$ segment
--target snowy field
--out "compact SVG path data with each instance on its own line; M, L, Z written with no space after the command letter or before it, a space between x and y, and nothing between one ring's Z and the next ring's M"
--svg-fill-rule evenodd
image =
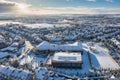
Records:
M0 21L0 25L7 24L11 24L9 23L16 24L23 25L27 27L36 28L53 28L54 26L57 27L63 27L70 26L70 24L64 23L60 24L60 23L53 24L45 23L37 23L33 24L27 23L18 22L8 21Z
M95 43L97 44L91 45L90 52L90 56L92 60L94 67L94 68L98 68L97 69L99 68L108 69L117 70L115 69L120 69L120 67L115 61L109 54L109 53L108 49L101 45L101 44Z
M70 24L53 24L43 23L37 24L39 23L35 24L24 24L25 26L33 28L53 28L54 26L59 27L63 27L70 26Z

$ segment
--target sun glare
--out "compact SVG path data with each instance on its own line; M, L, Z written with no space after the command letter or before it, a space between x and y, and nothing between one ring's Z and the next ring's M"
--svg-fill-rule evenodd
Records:
M27 6L23 4L19 4L18 7L19 9L23 10L27 9Z
M23 4L22 3L17 5L18 7L18 11L21 13L29 13L30 12L29 7L29 5Z

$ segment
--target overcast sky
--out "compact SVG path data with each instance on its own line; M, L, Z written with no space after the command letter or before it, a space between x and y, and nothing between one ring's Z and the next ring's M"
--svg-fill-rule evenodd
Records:
M120 14L120 0L0 0L0 13L3 14Z

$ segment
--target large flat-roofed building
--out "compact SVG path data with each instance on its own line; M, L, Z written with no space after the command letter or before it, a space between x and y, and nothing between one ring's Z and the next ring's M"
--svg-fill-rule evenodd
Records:
M42 51L65 51L78 52L82 52L83 51L82 48L82 44L80 42L76 42L72 44L58 44L60 45L56 44L52 44L46 41L43 41L43 42L36 46L35 50L36 48L36 50L41 52Z
M57 67L70 68L82 68L82 62L81 53L76 52L78 53L74 52L70 53L72 52L58 52L57 54L56 52L51 60L51 63L53 67Z

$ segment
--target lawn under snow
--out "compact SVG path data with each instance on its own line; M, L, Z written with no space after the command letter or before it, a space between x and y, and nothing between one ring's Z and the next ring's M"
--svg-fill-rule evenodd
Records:
M111 69L115 70L116 69L120 69L120 67L115 61L109 54L109 53L108 49L103 46L103 45L97 43L95 44L94 42L94 44L90 46L89 44L89 47L91 47L90 52L90 56L94 65L94 68L100 68L107 69Z

